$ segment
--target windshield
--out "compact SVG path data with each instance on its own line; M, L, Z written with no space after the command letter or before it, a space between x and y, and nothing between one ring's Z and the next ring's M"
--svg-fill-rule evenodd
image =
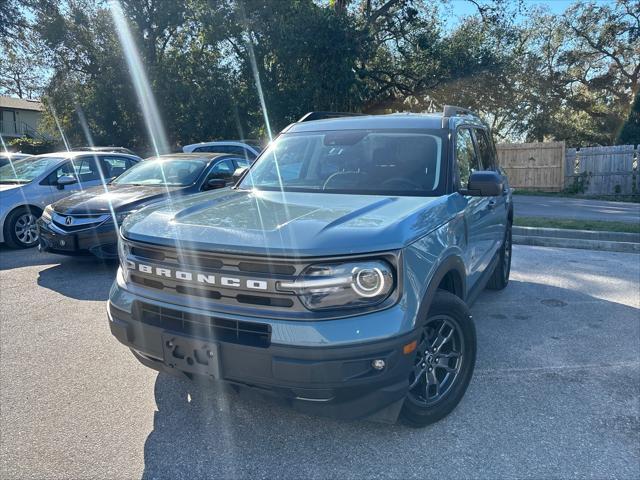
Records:
M17 160L0 167L0 183L28 183L42 174L45 173L62 159L61 157L29 157L21 160Z
M279 137L259 159L239 187L243 189L255 188L269 190L310 191L323 191L333 193L347 193L427 196L436 194L440 185L442 173L443 139L441 131L430 131L410 132L382 130L349 130L343 131L310 132L285 134Z
M146 160L137 164L115 179L112 183L120 185L152 185L175 186L185 186L193 184L198 178L202 172L206 164L204 160L194 159L169 158L165 159L152 159Z

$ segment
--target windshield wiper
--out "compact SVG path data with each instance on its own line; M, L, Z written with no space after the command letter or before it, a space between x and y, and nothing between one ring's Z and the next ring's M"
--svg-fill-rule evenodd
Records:
M24 184L28 183L28 181L20 180L0 180L0 184Z

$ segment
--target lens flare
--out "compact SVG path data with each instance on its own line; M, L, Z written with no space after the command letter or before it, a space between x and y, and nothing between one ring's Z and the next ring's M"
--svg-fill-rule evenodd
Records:
M145 125L156 155L170 152L166 134L152 90L139 53L119 2L114 0L109 3L110 11L129 71L142 112Z

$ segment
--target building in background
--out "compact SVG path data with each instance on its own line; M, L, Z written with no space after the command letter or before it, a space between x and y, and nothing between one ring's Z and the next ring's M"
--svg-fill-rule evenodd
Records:
M41 102L34 100L27 100L14 97L0 96L0 133L4 139L10 139L24 136L33 137L37 137L37 130L42 116L43 106Z

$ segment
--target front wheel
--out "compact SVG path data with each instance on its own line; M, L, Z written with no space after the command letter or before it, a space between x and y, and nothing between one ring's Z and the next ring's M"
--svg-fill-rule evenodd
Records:
M476 336L475 327L467 306L460 298L447 291L437 291L425 322L422 327L413 368L409 379L410 387L400 414L402 421L411 426L423 427L442 419L454 409L463 397L471 379L475 365L476 351Z
M39 235L36 222L38 217L31 209L24 207L15 210L8 215L5 221L5 225L4 238L7 245L12 248L30 248L36 245L39 239Z

